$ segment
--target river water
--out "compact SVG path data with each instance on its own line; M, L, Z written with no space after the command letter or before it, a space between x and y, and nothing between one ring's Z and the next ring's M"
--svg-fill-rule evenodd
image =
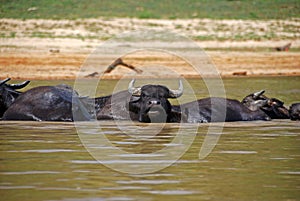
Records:
M90 200L264 200L300 200L300 123L287 120L275 120L267 122L258 121L250 122L230 122L223 124L219 123L195 125L169 124L148 124L125 122L117 123L112 121L67 123L61 122L17 122L5 121L0 122L1 145L0 150L1 163L0 168L0 182L1 200L73 200L77 201ZM224 79L227 97L239 99L252 92L265 89L266 94L283 100L287 106L294 102L300 102L300 77L273 77L271 78L232 78ZM88 149L81 132L83 127L84 133L95 138L94 145L99 153L114 154L116 150L124 151L119 156L118 160L112 157L96 161L97 157ZM181 149L185 138L191 142L178 159L172 161L168 164L171 159L154 160L155 155L163 158L162 150L172 146L171 153ZM222 132L217 135L212 135L216 140L207 156L199 158L199 153L205 144L210 145L212 141L206 143L209 129L222 128ZM204 86L198 80L189 80L190 85L200 90L195 90L197 97L207 97L207 91L199 89ZM34 81L31 86L60 84L64 81ZM106 94L115 81L107 81L98 94ZM105 146L97 143L97 139L103 137L109 140L111 146ZM179 131L184 126L183 138L176 143L172 143ZM125 162L119 158L130 155L135 160ZM132 131L131 135L122 132L122 127ZM163 168L151 169L161 164ZM154 131L159 134L151 135Z

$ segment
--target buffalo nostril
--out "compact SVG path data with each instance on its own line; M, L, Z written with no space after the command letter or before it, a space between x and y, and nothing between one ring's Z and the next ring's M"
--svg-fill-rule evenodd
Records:
M148 104L151 105L159 105L160 103L160 101L152 100L153 101L149 101Z

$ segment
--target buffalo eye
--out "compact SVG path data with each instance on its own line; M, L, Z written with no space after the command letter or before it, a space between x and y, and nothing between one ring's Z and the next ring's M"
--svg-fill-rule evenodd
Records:
M146 98L148 96L144 93L141 94L142 98Z

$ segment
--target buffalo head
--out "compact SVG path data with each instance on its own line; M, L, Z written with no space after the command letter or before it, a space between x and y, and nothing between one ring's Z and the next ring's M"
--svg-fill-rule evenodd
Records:
M289 118L289 113L288 109L284 107L284 102L278 99L274 98L268 98L267 96L263 95L265 91L263 90L249 95L245 97L242 101L243 104L251 110L254 111L261 109L263 111L272 119L285 119Z
M20 94L21 92L15 90L17 90L23 88L31 81L26 81L22 83L18 84L7 84L7 83L10 79L11 78L7 78L7 79L0 81L0 116L1 118L3 114L8 108L15 100Z
M259 109L263 106L267 105L268 98L262 94L266 91L262 90L261 91L251 94L245 97L242 101L242 103L252 111L255 111Z
M129 110L138 113L138 120L141 122L169 122L170 117L171 113L172 107L167 98L176 98L180 97L183 93L183 85L180 79L179 84L179 90L171 90L164 86L160 85L145 85L142 87L134 87L135 80L132 80L129 84L128 88L128 92L133 96L140 97L136 100L130 101L129 106Z

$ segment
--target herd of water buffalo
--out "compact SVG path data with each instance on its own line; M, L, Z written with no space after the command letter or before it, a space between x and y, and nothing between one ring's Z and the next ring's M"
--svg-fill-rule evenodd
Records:
M48 121L86 121L94 119L101 120L130 120L149 123L152 122L181 122L194 123L261 120L282 119L300 120L300 103L293 103L288 110L285 106L283 102L275 98L269 98L264 95L264 91L260 91L247 96L241 101L215 97L205 98L179 105L171 105L168 99L180 97L183 93L183 84L179 80L179 88L175 90L168 89L166 86L158 85L145 85L141 87L134 87L135 79L129 83L128 90L118 92L108 96L92 98L86 97L82 97L68 85L46 86L41 86L33 88L22 93L17 90L28 86L29 80L19 84L8 84L10 78L0 81L0 118L3 120L25 120Z

